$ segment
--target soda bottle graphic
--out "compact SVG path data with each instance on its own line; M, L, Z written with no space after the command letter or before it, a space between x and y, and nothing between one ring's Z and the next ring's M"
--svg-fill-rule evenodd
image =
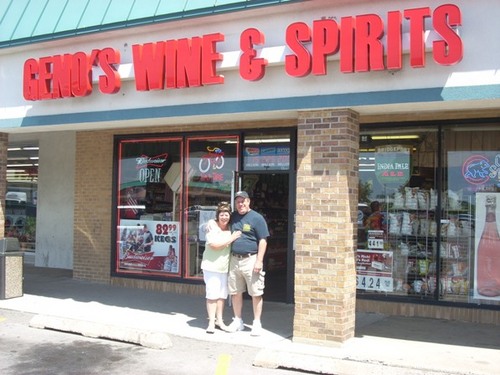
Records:
M497 229L496 216L496 197L492 195L487 195L485 201L486 214L485 225L479 243L477 250L477 290L480 295L488 297L495 297L500 296L500 237Z

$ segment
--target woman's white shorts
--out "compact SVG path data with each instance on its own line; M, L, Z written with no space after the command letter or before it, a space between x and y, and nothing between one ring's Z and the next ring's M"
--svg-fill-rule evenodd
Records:
M213 272L204 270L203 273L206 286L206 298L212 300L223 299L227 299L228 295L228 273L223 273Z

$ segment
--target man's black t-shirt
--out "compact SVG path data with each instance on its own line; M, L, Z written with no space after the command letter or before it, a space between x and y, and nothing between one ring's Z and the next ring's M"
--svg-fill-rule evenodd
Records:
M242 216L237 211L233 213L231 220L231 231L241 231L242 235L232 243L232 252L238 254L257 253L258 249L258 244L260 240L270 236L267 224L263 216L255 211L251 210Z

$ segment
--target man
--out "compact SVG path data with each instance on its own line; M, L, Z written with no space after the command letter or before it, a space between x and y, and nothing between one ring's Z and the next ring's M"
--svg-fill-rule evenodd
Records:
M154 242L153 236L148 227L145 223L143 226L143 252L150 252L153 244Z
M267 224L263 216L250 208L250 198L246 191L240 191L235 194L235 206L236 210L233 214L231 220L231 232L241 231L241 236L232 243L231 250L228 285L232 301L234 316L233 321L229 326L229 332L241 331L245 329L242 318L243 292L247 291L252 298L253 312L254 317L251 335L256 336L260 335L262 330L261 319L263 305L264 281L263 261L267 246L267 239L269 232Z
M370 207L372 212L369 217L365 219L365 227L369 230L386 230L385 218L381 210L381 205L379 201L371 201Z

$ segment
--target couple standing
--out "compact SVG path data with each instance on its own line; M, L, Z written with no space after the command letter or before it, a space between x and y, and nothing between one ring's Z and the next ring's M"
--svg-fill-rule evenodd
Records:
M246 191L240 191L235 194L234 203L236 207L236 211L232 213L230 204L222 201L217 207L215 220L210 220L207 227L206 244L201 266L203 270L206 287L206 300L209 323L206 333L214 333L216 324L224 331L233 332L245 330L244 323L242 319L243 294L246 290L252 298L254 320L251 335L256 336L260 335L262 330L261 317L263 304L264 280L263 261L267 246L267 238L270 234L264 217L250 208L250 199ZM232 297L232 301L234 317L230 325L226 326L223 321L223 308L229 293Z

